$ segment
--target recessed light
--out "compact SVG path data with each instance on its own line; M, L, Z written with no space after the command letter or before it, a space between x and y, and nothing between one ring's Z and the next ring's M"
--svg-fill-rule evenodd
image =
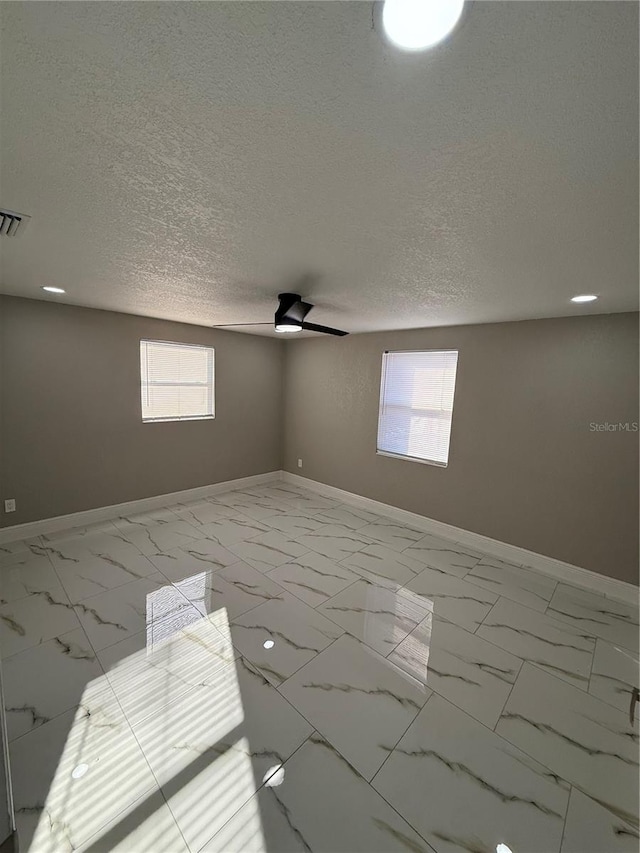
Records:
M422 50L433 46L444 39L453 29L461 16L465 0L385 0L382 16L383 25L387 36L396 46L408 51Z
M275 643L272 639L268 639L264 641L263 646L266 649L270 649L274 647Z
M598 299L598 296L590 294L585 294L581 295L578 295L571 298L571 301L577 303L585 303L594 301Z
M59 294L64 294L66 291L63 289L58 287L50 286L43 286L42 289L47 292Z

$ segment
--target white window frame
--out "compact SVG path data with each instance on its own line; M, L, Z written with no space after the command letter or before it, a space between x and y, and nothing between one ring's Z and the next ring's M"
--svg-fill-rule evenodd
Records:
M396 453L386 450L380 449L381 431L381 417L383 409L385 389L387 359L389 355L399 354L456 353L456 376L454 380L454 391L451 416L451 431L453 426L453 413L455 406L455 396L457 385L457 371L460 353L458 349L450 348L438 348L436 349L407 350L383 351L378 412L378 424L376 442L376 454L382 456L429 465L441 468L447 468L449 463L451 446L451 432L449 438L449 444L447 452L447 460L443 462L405 454Z
M161 423L166 422L189 421L211 420L215 419L215 348L207 346L183 343L176 341L167 341L151 339L140 339L140 391L141 413L143 423ZM164 381L150 381L144 382L142 368L142 344L155 344L182 349L189 348L204 350L210 353L207 378L207 382L182 383L172 383ZM208 387L208 402L211 413L200 415L169 417L146 417L142 416L145 388L151 385L162 385L166 386L173 384L180 386L187 386Z

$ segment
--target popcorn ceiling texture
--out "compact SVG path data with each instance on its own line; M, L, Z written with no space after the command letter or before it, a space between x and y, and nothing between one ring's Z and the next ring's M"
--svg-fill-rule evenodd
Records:
M317 305L311 320L357 331L484 322L637 309L638 6L632 3L473 3L451 41L422 56L402 54L383 41L372 4L364 2L52 3L2 3L2 205L33 216L28 229L16 240L2 240L2 292L43 299L42 284L65 287L67 302L205 325L272 320L276 293L311 275L302 293ZM572 294L591 291L603 294L599 303L578 309L567 302Z

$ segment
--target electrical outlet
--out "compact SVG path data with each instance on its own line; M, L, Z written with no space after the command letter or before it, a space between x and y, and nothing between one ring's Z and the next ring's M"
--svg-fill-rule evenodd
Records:
M16 511L16 503L15 499L7 499L4 503L5 512L8 513Z
M297 463L298 468L302 468L303 466L303 460L300 458L298 458Z

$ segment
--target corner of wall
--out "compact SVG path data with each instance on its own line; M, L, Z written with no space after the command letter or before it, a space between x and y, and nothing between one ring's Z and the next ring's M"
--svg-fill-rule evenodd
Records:
M282 357L282 382L281 413L281 463L280 467L283 472L287 470L287 465L289 446L289 436L290 432L288 422L290 386L290 380L289 371L292 358L294 341L282 341L283 354Z

